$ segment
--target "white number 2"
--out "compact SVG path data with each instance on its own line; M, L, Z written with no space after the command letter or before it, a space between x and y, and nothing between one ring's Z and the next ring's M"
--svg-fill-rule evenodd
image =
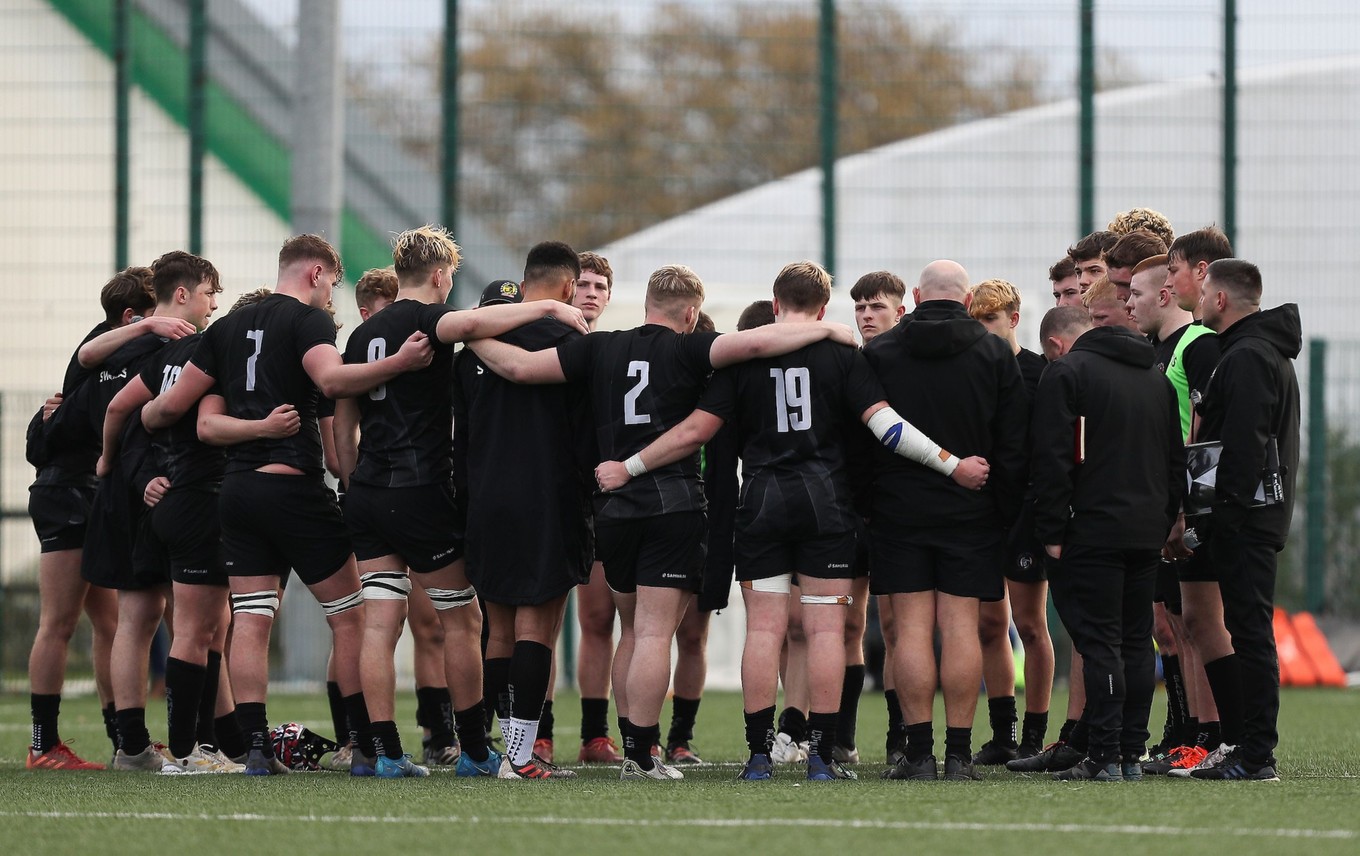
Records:
M637 401L643 390L648 386L650 365L647 361L631 361L628 366L627 376L640 378L633 388L624 396L624 423L629 425L642 424L650 424L652 415L637 412Z
M369 341L367 355L368 362L375 362L386 358L386 340L380 337ZM376 401L384 400L386 396L386 384L381 384L369 393L370 399Z
M263 329L246 330L246 337L254 342L255 347L254 352L246 361L246 391L254 391L256 387L256 366L257 360L261 353L262 347Z
M812 416L810 396L810 375L807 367L797 367L784 370L776 368L770 369L770 376L775 380L775 389L777 428L779 433L808 430L812 423Z

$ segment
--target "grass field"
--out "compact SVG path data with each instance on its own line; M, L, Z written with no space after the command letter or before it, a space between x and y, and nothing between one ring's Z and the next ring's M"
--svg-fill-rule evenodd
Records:
M28 728L27 696L0 696L0 851L7 853L166 853L237 852L263 854L390 852L659 854L672 853L974 853L1223 853L1360 854L1360 692L1286 690L1281 721L1280 783L1216 783L1159 779L1115 785L1061 783L992 770L976 783L910 783L879 780L884 717L882 695L866 692L860 715L860 782L807 783L790 767L770 783L738 783L734 778L744 751L738 695L710 692L701 708L695 745L712 765L688 770L682 783L619 782L617 768L587 768L576 782L465 780L438 771L427 780L378 781L325 772L255 780L240 776L164 777L144 774L27 772L22 763ZM64 703L62 733L86 757L103 759L109 751L93 698ZM270 700L271 719L295 719L329 733L324 697L278 695ZM573 695L561 694L557 703L557 753L574 761L579 710ZM414 699L400 698L399 716L407 740L414 742ZM163 724L163 707L147 718Z

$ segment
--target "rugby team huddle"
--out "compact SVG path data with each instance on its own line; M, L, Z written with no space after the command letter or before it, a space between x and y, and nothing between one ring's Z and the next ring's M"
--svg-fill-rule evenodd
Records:
M1288 532L1298 460L1297 307L1260 310L1261 276L1213 226L1176 237L1161 214L1136 208L1076 244L1049 272L1056 304L1040 324L1041 356L1019 346L1020 292L1003 279L974 282L957 262L932 261L912 289L887 270L863 275L850 290L858 330L824 321L832 277L812 261L789 264L728 334L703 315L704 285L689 267L669 264L649 276L642 327L595 332L614 285L608 260L551 240L530 249L521 282L496 280L471 311L446 305L461 252L447 231L428 225L396 236L392 268L365 272L355 286L362 322L338 350L331 292L344 276L338 252L320 236L294 236L280 249L277 287L248 294L209 327L222 286L211 262L180 250L114 276L100 296L106 315L73 356L61 389L31 420L26 452L38 471L29 510L41 542L41 618L30 661L34 769L102 769L60 739L58 719L67 648L82 607L93 623L95 675L116 770L285 774L297 759L277 751L265 706L272 625L290 575L319 601L333 635L327 685L339 750L328 763L355 776L410 777L447 765L461 777L576 778L553 758L554 651L572 589L579 591L582 731L578 762L621 764L621 777L672 781L701 760L691 742L704 683L707 624L737 579L747 617L741 672L748 757L739 778L762 781L790 762L809 780L854 779L867 607L874 594L885 643L886 779L973 779L986 764L1068 780L1128 781L1150 773L1213 780L1275 780L1279 690L1271 619L1276 559ZM407 751L395 720L395 649L406 625L414 634L421 764ZM1074 643L1070 703L1057 741L1046 742L1055 657L1045 618L1050 584L1055 607ZM167 742L153 742L146 721L148 649L163 616L173 629L166 670ZM1215 490L1185 507L1187 443L1218 455ZM1147 746L1155 680L1154 637L1168 690L1166 723L1157 745ZM1024 646L1024 718L1017 716L1011 622ZM974 753L972 726L984 683L991 735ZM943 764L937 759L932 705L940 689L945 709ZM608 733L611 683L623 751ZM660 714L673 688L672 728L662 742Z

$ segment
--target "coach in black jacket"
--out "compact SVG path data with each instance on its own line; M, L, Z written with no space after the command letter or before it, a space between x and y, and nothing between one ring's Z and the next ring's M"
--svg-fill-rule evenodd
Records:
M1301 351L1301 326L1297 306L1292 303L1261 312L1262 278L1255 265L1238 259L1223 259L1210 264L1201 302L1205 324L1219 333L1221 358L1202 400L1200 439L1221 441L1215 501L1204 532L1223 596L1225 624L1232 638L1234 653L1204 665L1219 706L1225 745L1237 747L1212 768L1191 771L1195 778L1276 780L1274 749L1278 742L1279 678L1273 615L1278 552L1283 548L1290 528L1299 455L1300 401L1293 361Z
M1017 517L1026 483L1026 450L1029 404L1017 364L1009 346L968 315L964 304L969 284L966 270L952 261L937 261L926 267L914 292L916 311L896 327L875 337L863 352L885 388L889 403L917 428L960 457L983 456L991 465L988 483L981 491L969 491L948 478L877 448L870 528L872 591L890 596L898 637L893 661L907 733L906 759L889 773L895 778L936 778L931 717L936 678L933 638L937 623L942 635L942 680L947 716L945 778L972 778L971 731L981 678L981 652L978 634L978 601L999 599L1003 593L1003 526Z
M1057 773L1058 779L1120 780L1124 770L1136 771L1148 737L1147 725L1154 687L1152 635L1155 574L1161 549L1174 521L1184 490L1184 453L1174 388L1154 366L1155 352L1149 341L1122 327L1090 328L1089 316L1069 306L1050 310L1040 329L1046 350L1062 355L1042 375L1035 402L1032 467L1037 534L1049 555L1049 578L1056 608L1083 659L1090 739L1088 757L1069 770Z

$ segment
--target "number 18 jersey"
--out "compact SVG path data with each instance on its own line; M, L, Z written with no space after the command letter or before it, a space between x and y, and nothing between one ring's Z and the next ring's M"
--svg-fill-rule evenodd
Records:
M661 325L648 324L630 331L598 332L559 346L557 351L561 367L568 381L583 383L589 387L601 460L622 461L637 453L692 413L712 371L710 351L718 333L679 334ZM595 495L596 520L604 521L635 519L706 508L699 468L698 454L632 479L620 490Z
M270 463L287 464L310 474L321 474L324 465L317 416L318 391L302 365L302 357L313 347L324 344L334 346L336 339L335 324L328 314L287 295L274 294L255 304L237 309L209 326L190 361L217 382L217 391L224 396L228 415L245 420L262 420L281 404L293 404L302 419L299 432L287 438L254 440L228 447L226 473L253 470Z

